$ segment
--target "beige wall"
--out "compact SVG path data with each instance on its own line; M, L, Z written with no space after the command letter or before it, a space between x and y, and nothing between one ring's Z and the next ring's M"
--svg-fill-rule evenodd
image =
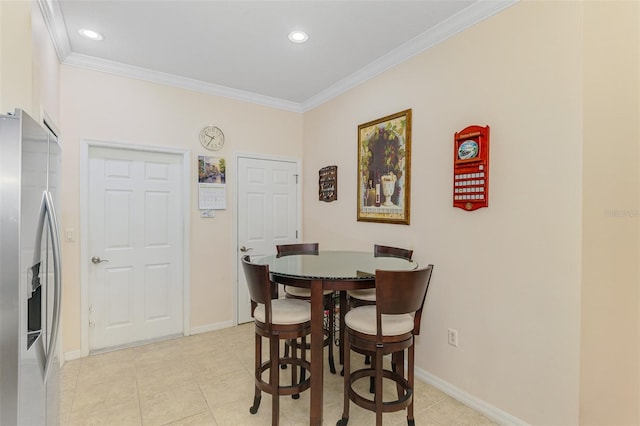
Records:
M578 424L580 340L582 143L582 23L580 2L523 2L510 8L326 104L304 114L304 228L306 241L319 241L324 248L370 249L375 242L413 248L419 264L433 263L435 267L417 351L417 367L531 424ZM356 149L358 124L408 108L412 108L411 226L356 222ZM491 125L491 179L489 208L469 213L452 207L452 154L454 133L471 124ZM317 199L317 169L337 163L340 184L338 201L324 204ZM459 347L447 345L447 328L458 329Z
M325 247L370 248L373 243L388 243L413 248L419 262L436 264L416 363L426 376L433 375L531 424L640 424L640 297L638 289L639 228L639 53L638 2L522 2L305 115L305 239L318 241ZM413 108L412 226L356 223L356 125L407 108ZM490 207L470 214L451 207L452 133L470 124L492 126ZM331 204L319 203L315 197L317 169L327 164L339 164L340 200ZM446 345L446 328L458 329L459 348Z
M76 231L76 242L63 243L65 287L65 299L63 308L64 352L80 350L80 262L88 260L80 259L79 210L79 145L84 139L185 149L191 151L191 210L190 253L191 327L204 327L234 322L235 243L232 234L235 209L235 170L233 163L235 152L252 153L300 159L302 155L302 115L156 84L68 66L61 66L61 120L65 138L63 158L63 186L65 190L62 215L63 229L71 228ZM219 155L225 157L229 165L227 178L227 210L217 212L214 219L201 219L197 207L197 155ZM215 124L222 128L227 139L224 148L215 154L202 148L198 141L198 131L207 124Z
M0 109L1 113L12 112L17 106L36 118L32 96L33 91L32 82L33 68L31 17L32 7L31 2L17 1L0 1Z
M640 424L640 389L639 289L638 260L640 256L638 234L639 206L639 179L638 154L640 141L639 68L639 2L585 2L584 11L584 114L583 189L582 338L581 345L580 424Z

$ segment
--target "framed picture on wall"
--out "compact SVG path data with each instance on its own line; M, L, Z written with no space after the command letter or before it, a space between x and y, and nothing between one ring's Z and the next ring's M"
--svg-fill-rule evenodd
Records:
M410 194L411 108L358 126L358 178L357 221L363 221L409 225L410 221Z

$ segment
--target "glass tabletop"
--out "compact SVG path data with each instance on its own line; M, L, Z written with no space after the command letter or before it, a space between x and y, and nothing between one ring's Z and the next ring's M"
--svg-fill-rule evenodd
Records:
M258 264L268 264L271 273L296 278L336 280L355 280L359 279L366 280L371 279L375 274L375 269L386 270L412 270L418 267L417 262L395 257L375 257L373 252L343 251L319 251L319 254L292 255L280 257L272 255L251 260Z

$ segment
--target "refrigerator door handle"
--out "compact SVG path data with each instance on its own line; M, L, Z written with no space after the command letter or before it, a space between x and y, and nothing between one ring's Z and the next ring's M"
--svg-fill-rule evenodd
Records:
M43 195L43 199L38 228L36 244L38 252L40 248L45 217L51 237L51 242L54 272L54 293L53 310L51 330L51 335L45 355L43 376L45 384L55 356L56 344L58 339L61 309L60 305L61 301L61 260L59 230L58 222L51 194L46 190ZM46 344L44 338L42 344Z

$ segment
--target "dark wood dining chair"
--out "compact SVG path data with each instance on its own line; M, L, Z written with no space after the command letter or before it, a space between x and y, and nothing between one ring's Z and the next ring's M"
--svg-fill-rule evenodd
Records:
M272 426L278 425L279 419L279 395L290 395L294 398L302 392L310 387L310 378L297 380L298 367L310 373L310 364L306 359L306 351L302 349L300 358L297 357L297 339L301 337L303 346L311 330L311 317L309 303L294 299L277 299L273 290L273 284L270 280L268 265L260 265L251 263L249 255L245 255L242 259L242 263L251 300L251 309L255 324L255 391L253 404L250 409L251 414L257 413L261 400L261 392L272 394ZM291 365L291 385L285 386L280 383L280 369L281 365ZM291 356L280 357L280 341L286 339L292 341ZM262 362L262 339L267 338L269 342L269 360ZM268 382L263 377L264 371L268 371Z
M371 305L375 304L376 296L375 288L368 289L350 290L347 293L351 306ZM402 258L408 260L412 260L413 250L375 244L374 247L374 257L393 257Z
M394 257L412 260L413 250L388 246L374 244L374 257Z
M293 244L286 244L276 245L277 257L281 257L291 255L319 255L319 243L295 243Z
M325 330L325 337L323 345L328 347L328 358L330 371L333 375L336 372L333 354L333 346L335 321L334 308L335 304L334 297L334 291L325 289L323 297L324 310L328 313ZM319 243L298 243L294 244L276 245L277 257L281 257L293 255L318 255L319 249ZM302 300L310 302L311 296L311 290L308 288L303 288L291 286L284 286L285 297ZM285 355L287 354L289 344L285 348Z
M371 288L369 289L365 289L351 290L347 292L350 306L375 305L376 299L376 295L375 288ZM393 257L402 258L408 260L412 260L413 250L382 245L374 244L374 257ZM365 356L365 364L370 364L370 356ZM371 391L373 394L373 382L371 385Z
M434 265L430 265L425 268L408 271L376 271L376 304L360 306L350 310L345 317L344 402L342 418L337 422L337 426L344 426L348 424L350 400L360 407L376 412L376 425L382 425L382 414L407 409L407 425L414 426L414 402L415 336L419 334L423 309ZM350 354L352 350L359 353L371 354L375 364L374 368L366 368L350 372ZM375 381L375 390L373 399L366 398L358 393L353 386L357 380L372 376ZM397 401L383 401L383 378L395 382L397 393ZM392 366L390 370L383 367L383 355L392 354ZM405 349L408 354L407 371L404 371Z

